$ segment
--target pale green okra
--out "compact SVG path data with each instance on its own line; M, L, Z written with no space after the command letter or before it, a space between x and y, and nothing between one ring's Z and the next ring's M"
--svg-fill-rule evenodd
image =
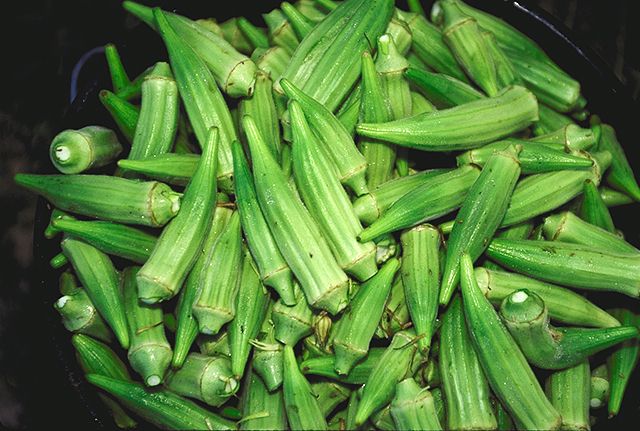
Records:
M119 168L125 171L141 174L149 178L175 185L182 186L186 186L194 174L197 168L201 155L191 154L165 153L136 160L122 159L117 162Z
M275 327L275 338L280 342L286 345L294 346L303 338L313 333L313 314L298 284L294 284L295 305L287 306L280 300L274 303L271 313L271 319Z
M439 421L433 397L429 390L420 387L413 378L408 378L398 383L395 395L391 403L390 412L395 424L398 429L407 430L441 430L442 427Z
M551 402L562 416L562 424L561 428L567 430L589 430L590 426L589 409L590 405L591 385L591 377L590 368L588 360L585 360L572 367L552 373L546 380L546 392Z
M242 410L242 418L238 424L240 430L270 430L285 429L287 426L287 422L282 391L270 392L267 389L261 378L256 375L252 370L247 375L243 384L243 392L241 396Z
M51 143L49 152L52 163L62 174L77 174L85 171L104 166L112 162L122 152L122 146L113 130L99 126L88 126L77 130L65 130L56 135Z

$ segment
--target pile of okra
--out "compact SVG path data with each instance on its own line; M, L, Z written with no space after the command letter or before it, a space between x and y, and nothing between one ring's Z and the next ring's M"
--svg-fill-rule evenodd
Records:
M263 14L266 29L239 17L218 24L214 19L194 19L125 0L124 8L155 31L166 46L168 62L160 61L131 81L114 46L104 48L114 88L100 92L99 98L114 120L114 130L98 124L60 132L50 144L50 157L59 175L17 174L16 182L46 198L53 209L45 237L61 239L61 251L50 263L61 270L59 299L55 302L89 383L95 386L118 426L129 429L142 419L164 429L484 429L591 429L594 409L607 409L610 416L618 415L629 378L638 360L640 253L615 227L608 208L640 201L640 189L613 128L589 113L578 82L558 67L535 42L502 20L455 0L439 0L426 15L418 1L408 1L410 12L396 8L393 0L300 0ZM627 297L628 308L602 309L588 292Z

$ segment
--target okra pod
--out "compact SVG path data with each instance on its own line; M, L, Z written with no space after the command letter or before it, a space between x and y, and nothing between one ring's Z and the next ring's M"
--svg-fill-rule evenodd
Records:
M444 73L435 73L418 69L410 66L405 73L405 76L416 86L418 91L426 96L428 100L440 108L449 108L482 99L486 97L470 85L451 76Z
M404 287L402 281L402 277L397 275L392 286L385 308L383 316L376 331L376 338L391 338L397 332L410 326L410 317L405 298Z
M16 174L15 179L16 183L42 196L59 209L91 217L128 224L135 224L156 227L162 226L178 213L180 206L180 199L179 194L174 192L165 184L153 181L144 182L103 175L48 175Z
M252 53L252 58L255 62L257 67L268 75L272 81L275 82L282 76L291 58L291 54L284 48L280 46L275 46L265 50L261 49L257 49ZM283 110L282 101L276 99L274 102L280 115Z
M630 326L624 326L592 329L568 327L554 327L550 325L548 313L543 300L535 293L525 290L518 290L511 294L503 300L500 309L500 315L504 323L526 357L529 363L540 368L557 370L574 366L588 357L600 351L627 340L638 336L637 328Z
M59 253L54 256L54 257L50 259L49 264L53 269L58 269L63 267L68 264L68 260L64 254L63 253Z
M124 135L128 142L132 143L140 113L140 109L136 106L121 98L110 91L106 90L102 90L99 94L99 99L101 103L107 110L113 119L121 133Z
M399 54L403 57L407 56L412 43L412 34L411 30L405 21L397 18L393 16L390 21L384 34L388 34L393 42Z
M282 391L278 391L271 393L267 389L261 378L256 375L254 371L250 371L245 379L244 390L241 397L242 405L242 418L239 422L239 430L270 430L285 429L287 426L287 422Z
M76 130L65 130L56 135L50 144L50 158L53 164L62 174L77 174L95 168L104 166L112 162L122 152L122 147L115 134L112 130L98 126L89 126Z
M297 11L298 11L312 23L316 23L323 20L326 17L327 13L323 7L317 4L315 0L297 0L294 4Z
M76 218L57 208L53 208L51 214L49 223L44 231L44 238L51 239L58 235L62 231L55 227L54 223L60 220L76 220Z
M604 202L607 207L613 207L622 205L626 205L634 202L633 198L632 198L625 194L604 186L599 188L600 194Z
M347 375L341 375L336 372L334 366L336 359L334 355L321 356L307 359L300 363L300 369L303 374L315 375L324 377L344 383L353 384L365 384L373 369L378 363L385 349L373 347L369 349L365 357L352 368Z
M629 195L636 201L640 201L640 188L636 180L632 169L627 159L623 149L618 140L614 129L608 125L604 124L598 127L601 127L601 133L597 148L600 151L609 151L612 156L611 166L607 173L606 178L607 183L612 187Z
M200 159L195 173L186 188L182 200L181 209L177 216L165 227L157 241L148 259L137 274L138 296L144 303L155 303L167 300L176 295L194 263L215 209L216 201L216 176L218 171L217 158L219 145L217 129L211 129L208 142Z
M299 40L303 40L313 29L316 24L308 18L294 6L287 2L282 2L280 8L285 16L290 23L293 30Z
M433 397L431 393L426 389L419 386L413 378L408 378L398 383L396 393L391 404L390 412L395 424L399 429L408 430L442 430L442 426L439 422Z
M595 184L591 180L586 180L583 187L583 197L579 214L582 219L589 223L605 230L611 233L615 233L615 227L610 213Z
M109 43L104 46L104 52L108 67L114 93L120 93L132 84L125 69L118 51L115 45L111 43Z
M589 149L596 144L596 136L592 129L582 128L574 124L570 124L551 132L531 139L533 141L553 145L565 150L585 150Z
M349 398L351 392L350 388L337 382L327 381L319 381L317 382L311 383L311 389L317 400L319 407L325 418L329 416L338 405Z
M412 110L411 115L415 115L428 112L432 112L436 110L435 106L425 97L421 94L415 91L411 91L411 100Z
M286 345L294 346L303 338L312 333L313 319L313 313L306 301L304 296L298 285L294 284L295 299L296 303L292 306L285 305L282 301L278 301L274 304L272 309L271 318L275 327L275 338L280 342Z
M222 332L224 333L213 335L206 335L200 334L196 339L196 343L201 354L212 357L219 356L231 358L231 352L228 332Z
M289 54L293 54L300 42L291 24L280 9L275 9L270 12L262 15L263 18L268 28L269 39L271 44L284 48Z
M523 85L522 80L516 71L511 61L507 56L503 49L499 46L494 35L490 32L482 30L481 35L483 39L483 43L489 53L495 68L496 80L498 88L500 89L510 85Z
M562 416L562 423L561 428L568 430L590 430L589 414L591 383L591 374L588 360L585 360L572 367L554 372L547 378L546 385L546 391L551 402Z
M250 54L254 48L252 44L240 29L238 25L238 17L233 17L219 24L219 27L221 31L221 36L235 49L241 53L246 54Z
M257 27L244 17L237 17L236 20L236 24L241 33L242 33L253 49L260 48L267 49L269 46L269 41L265 29Z
M616 416L619 412L625 391L630 379L631 375L636 367L640 353L640 346L638 338L626 341L621 345L617 347L607 360L607 367L610 383L610 388L608 406L609 417ZM637 315L626 309L616 309L611 311L614 316L619 319L622 325L634 325L638 327L639 323Z
M119 168L133 173L140 174L152 179L180 186L186 186L192 177L196 170L200 159L200 155L192 154L185 154L167 153L154 156L147 157L137 160L122 159L117 162Z
M275 329L271 317L271 310L269 310L256 340L252 342L254 349L252 368L261 378L270 392L277 390L281 386L283 379L283 346L275 338Z
M534 124L533 130L534 135L538 136L551 133L552 132L561 129L566 126L574 124L573 120L564 114L559 113L542 103L539 103L539 121Z
M607 364L603 364L594 369L591 373L590 380L590 399L589 404L591 409L599 409L608 402L610 391L609 375L608 374Z

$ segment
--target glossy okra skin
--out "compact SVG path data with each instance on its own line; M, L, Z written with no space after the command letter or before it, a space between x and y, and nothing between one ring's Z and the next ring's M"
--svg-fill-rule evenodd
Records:
M636 201L640 201L640 188L636 180L632 169L627 159L623 149L618 140L614 129L608 125L604 124L598 127L601 127L601 134L597 147L599 151L609 151L612 156L611 165L605 177L608 184L614 188L627 194Z
M547 378L546 385L546 392L551 402L562 416L562 429L573 430L590 430L589 414L591 383L591 376L589 362L585 360L572 367L554 372Z
M616 416L619 412L625 391L629 382L630 377L636 367L640 353L640 346L638 337L624 342L614 350L607 360L607 368L609 377L610 385L608 408L609 417ZM611 311L614 316L619 319L622 325L631 325L640 326L640 318L628 309L615 309Z
M136 106L121 98L112 92L107 90L102 90L99 94L99 99L101 103L107 110L112 117L118 128L129 142L133 142L133 138L135 133L135 129L140 115L140 109Z
M396 393L391 403L390 413L398 429L409 430L441 430L442 426L439 422L433 397L429 391L419 386L412 377L398 383Z
M336 262L327 243L321 235L320 230L296 194L289 185L288 180L275 160L270 153L251 117L244 117L243 122L250 146L253 164L254 180L258 201L280 251L299 282L310 306L325 309L334 315L346 306L347 298L348 278Z
M233 17L217 25L221 33L220 35L238 51L244 54L250 54L254 48L251 42L246 37L244 33L240 29L238 25L238 17Z
M130 340L127 323L127 318L122 293L118 286L118 274L109 257L94 247L71 237L65 237L62 241L61 246L64 253L72 264L78 277L95 307L113 331L120 345L125 349L129 348Z
M269 310L256 340L252 342L254 349L252 368L263 381L270 392L277 390L282 385L283 375L283 345L276 341L275 336L275 329L271 317L271 310Z
M531 92L520 86L511 86L502 90L494 97L485 98L447 109L418 115L385 123L360 123L356 129L359 135L367 137L380 139L400 145L425 151L445 151L471 149L507 136L525 128L538 119L537 101Z
M337 406L348 399L351 393L350 387L331 381L318 381L311 384L312 391L317 400L319 408L325 417L329 417Z
M297 364L293 350L291 346L285 346L283 360L283 393L286 412L289 425L292 429L301 430L320 430L327 429L327 424L324 415L308 381L300 371Z
M244 17L236 17L236 24L238 28L245 38L249 43L251 45L252 49L261 48L265 49L269 47L269 41L265 29L257 27Z
M589 246L569 243L527 240L511 240L496 238L489 245L487 255L493 260L520 273L546 281L572 287L605 291L619 292L635 298L640 297L640 283L638 277L640 258L637 254L621 254L593 248Z
M418 91L426 96L429 101L441 108L448 108L460 105L481 99L485 97L483 94L470 85L451 76L443 73L435 73L413 67L409 67L405 73L405 75L411 82L417 86Z
M533 125L533 131L534 135L538 136L550 133L557 130L561 129L566 126L574 124L573 120L567 116L556 111L548 107L543 103L539 103L539 121Z
M176 295L190 270L195 262L199 248L202 244L216 206L217 190L216 176L218 172L218 129L210 129L209 138L195 173L186 188L182 200L181 209L177 216L164 228L151 254L137 275L138 289L138 296L144 303L155 303L167 300Z
M537 379L515 341L488 300L484 297L475 279L471 258L467 255L463 255L461 260L460 277L465 319L473 345L490 387L514 419L518 427L525 429L559 429L561 422L561 417L546 397Z
M118 167L126 171L144 175L149 178L164 182L181 186L186 186L195 172L200 159L200 155L192 154L185 154L167 153L154 156L147 157L137 160L122 159L118 161Z
M303 40L312 30L315 25L311 20L306 17L297 9L291 4L287 2L283 2L280 7L282 11L291 25L298 39Z
M425 97L421 94L412 90L411 92L412 115L415 115L436 110L435 106Z
M153 181L142 182L104 175L48 175L16 174L15 179L16 183L42 196L59 209L91 217L128 224L135 224L156 227L162 226L178 213L180 206L180 197L165 184Z
M360 241L367 241L378 237L383 234L395 231L434 219L444 215L458 208L463 202L468 191L480 174L478 166L467 165L440 175L431 176L419 185L408 192L394 203L374 222L359 235Z
M552 132L532 138L531 141L538 142L550 146L562 148L566 151L588 150L597 143L595 134L592 129L582 128L574 124L570 124L563 127Z
M280 9L275 9L270 12L262 15L263 18L268 28L268 35L271 44L284 48L289 54L293 54L293 53L300 42L293 29L291 24Z
M439 252L442 241L440 231L432 225L424 224L403 232L400 238L402 245L402 256L401 273L405 295L405 299L418 340L418 346L423 356L427 355L431 345L431 340L435 332L435 325L438 309L438 296L440 288L440 261Z
M136 283L136 277L139 267L128 267L123 272L121 280L125 307L129 328L130 344L127 355L132 368L140 375L147 386L157 386L163 381L165 373L169 366L172 356L172 351L165 334L162 309L156 305L149 305L142 303L138 300L138 287Z
M239 423L239 430L268 430L285 429L287 426L287 420L284 405L283 394L280 390L272 393L268 391L261 378L255 372L250 371L245 378L243 385L243 392L241 397L242 403L242 419Z
M112 395L124 404L127 408L152 424L167 429L175 429L230 430L235 429L235 424L168 390L149 391L140 384L89 373L86 378L89 382Z
M125 69L118 51L115 45L111 43L109 43L104 46L104 52L114 92L116 93L120 93L132 84Z
M440 329L440 347L438 360L447 409L447 422L448 428L465 430L480 429L496 429L497 425L496 419L491 407L489 386L474 348L466 325L460 297L456 295L452 300L444 315L442 325Z
M586 222L603 229L611 233L615 233L615 228L614 223L608 208L603 199L596 185L591 180L586 180L583 186L583 191L582 202L580 206L579 215Z
M367 355L370 342L373 337L378 323L384 311L384 307L392 285L393 279L400 266L399 260L393 258L386 262L377 274L360 286L355 296L351 299L349 308L337 322L333 334L333 347L335 354L335 371L341 375L348 375L354 365Z
M295 305L289 306L285 305L281 300L273 304L271 315L271 319L275 327L275 338L280 342L286 345L294 346L303 338L311 334L313 330L313 313L306 301L304 296L298 285L294 284Z
M626 205L635 202L632 198L625 194L604 186L599 188L600 195L605 205L609 208L622 205Z
M549 324L549 317L543 300L535 293L524 290L518 290L504 299L500 308L500 314L504 323L518 344L530 363L540 368L557 370L573 366L590 356L600 351L624 341L638 336L638 330L632 326L624 326L592 329L568 327L554 327Z
M56 135L51 143L49 152L52 163L59 171L65 174L76 174L111 163L122 152L122 147L116 135L112 130L99 126L88 126L77 130L65 130Z
M483 39L483 43L490 55L494 65L498 89L500 89L510 85L522 85L522 80L516 71L511 61L507 56L503 49L499 46L494 35L489 32L481 30L481 35Z
M475 270L475 277L480 288L489 301L498 307L507 296L520 289L526 289L537 294L543 299L551 319L568 325L598 327L612 327L619 326L620 322L611 315L582 296L568 289L517 274L478 266Z
M347 186L359 196L369 191L365 179L365 171L367 167L367 161L357 148L350 133L328 109L286 79L281 79L281 87L289 99L297 101L302 109L311 128L320 142L335 167L337 176L341 183Z
M373 347L369 349L365 357L352 368L347 375L339 375L335 370L334 366L336 359L335 355L320 356L307 359L300 363L300 369L303 374L315 375L324 377L344 383L364 385L369 377L374 367L378 364L379 360L385 349Z
M480 175L471 187L457 215L452 231L448 236L446 258L442 275L442 280L440 288L439 301L441 305L446 305L450 299L459 281L460 256L465 253L469 254L474 262L482 254L502 222L521 171L519 161L517 157L518 149L511 147L504 151L498 152L491 156L483 168Z
M252 57L259 69L267 74L273 82L277 81L283 74L291 58L291 54L284 48L279 46L274 46L265 50L261 49L257 49L253 52ZM280 100L273 100L279 113L284 109Z
M333 168L310 128L300 105L294 100L289 103L289 111L291 118L293 173L301 198L326 239L340 267L360 281L367 280L377 272L375 257L376 249L373 242L359 243L356 238L363 228L355 213L347 194L334 174Z
M391 19L384 34L388 34L393 42L399 54L403 57L407 56L411 47L413 38L411 30L406 22L398 18L394 15ZM407 62L406 58L403 62Z

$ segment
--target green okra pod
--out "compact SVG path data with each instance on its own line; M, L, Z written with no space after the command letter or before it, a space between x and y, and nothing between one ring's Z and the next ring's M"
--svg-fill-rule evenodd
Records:
M44 238L51 239L58 235L62 231L55 227L54 223L60 220L76 220L76 218L57 208L53 208L52 213L51 211L50 221L44 231Z
M140 113L140 109L136 106L121 98L110 91L106 90L102 90L99 94L99 99L101 103L107 110L112 117L118 128L129 142L133 142L133 139Z
M520 275L478 266L475 270L475 277L480 288L489 301L495 306L499 306L504 299L512 293L520 289L526 289L539 295L544 301L551 319L569 325L599 327L617 327L621 323L608 313L588 300L583 296L565 288Z
M583 188L583 197L579 212L580 217L587 222L611 233L615 233L615 227L610 213L596 185L591 180L585 180Z
M253 164L255 188L259 204L280 251L299 282L309 305L313 307L325 309L334 315L346 306L347 300L348 278L339 266L331 253L329 246L321 235L320 230L296 194L289 185L288 180L269 151L251 117L244 117L243 124L250 146Z
M196 338L196 343L201 354L212 357L219 356L230 358L231 354L229 338L229 332L222 332L224 333L213 335L205 335L201 334Z
M460 258L464 253L469 254L474 262L483 253L503 220L512 194L520 174L520 163L517 157L518 149L511 147L504 151L498 152L490 157L476 181L472 185L457 215L452 231L448 236L446 258L442 275L442 280L440 288L439 301L441 305L446 305L459 281Z
M396 393L391 404L390 412L395 424L398 429L409 430L443 430L437 415L433 396L427 388L422 388L417 384L413 378L408 378L398 383Z
M111 394L124 404L127 408L152 424L167 429L230 430L235 429L234 423L215 414L186 399L167 390L159 390L151 392L140 384L89 373L86 378L90 383Z
M509 431L515 429L515 426L511 417L500 401L496 400L494 404L495 409L495 413L497 424L497 429L501 431Z
M405 76L416 86L418 91L426 96L429 101L441 108L449 108L482 99L484 95L470 85L451 76L444 73L435 73L419 69L410 66L405 73Z
M393 42L400 56L407 56L412 44L412 34L411 30L405 21L397 18L394 15L391 19L384 34L388 34Z
M556 146L566 151L577 150L585 150L589 149L596 144L596 136L592 129L582 128L574 124L570 124L551 132L531 139L533 141Z
M174 192L165 184L153 181L142 182L104 175L48 175L16 174L15 179L16 183L32 191L41 195L59 209L91 217L128 224L135 224L156 227L162 226L178 213L180 206L180 195Z
M280 342L286 345L294 346L303 338L312 333L313 319L313 313L306 301L304 296L298 285L294 284L295 299L296 303L292 306L288 306L279 300L273 306L271 314L271 318L275 327L275 338Z
M493 260L520 273L546 281L572 287L587 289L618 292L636 298L640 296L640 281L638 277L638 271L640 267L640 257L636 254L625 254L615 253L579 244L564 243L557 241L511 240L496 238L489 244L487 255Z
M56 135L50 144L50 158L56 169L65 174L77 174L95 168L104 166L112 162L122 152L122 147L115 134L112 130L98 126L89 126L76 130L65 130Z
M334 174L333 168L310 128L300 105L294 100L289 103L289 112L291 117L293 173L301 198L326 239L338 263L343 270L361 281L368 279L377 272L376 259L376 248L373 242L359 243L356 238L363 228L355 213L347 194Z
M271 311L270 309L262 325L261 330L256 339L252 343L254 350L252 365L253 370L259 375L270 392L277 390L282 385L283 375L283 345L276 341L275 336L275 329L271 317Z
M393 418L391 415L391 407L390 403L372 415L369 421L372 424L378 429L386 431L393 431L398 428L394 422ZM355 424L355 419L352 419L351 422L353 424L353 428L357 428ZM355 407L357 413L357 404ZM354 415L355 418L355 412Z
M298 39L303 40L313 29L315 23L308 18L299 10L288 2L282 2L280 7L287 20L289 21L294 32Z
M291 54L284 48L280 46L275 46L265 50L261 49L257 49L252 53L252 58L255 62L257 67L262 71L266 73L273 82L277 81L282 75L286 69L286 67L291 59ZM280 100L273 100L279 113L284 109Z
M384 307L391 288L393 279L400 266L399 260L393 258L386 262L377 274L360 286L355 296L351 299L349 309L345 312L337 323L333 335L333 348L335 352L335 371L341 375L348 375L356 363L366 356L378 323L384 311Z
M261 48L265 49L269 47L269 41L265 29L257 27L244 17L237 17L236 20L236 24L238 28L245 38L249 43L251 45L252 49Z
M355 133L355 127L359 120L360 110L360 102L362 87L361 83L358 83L345 101L341 106L336 114L336 117L346 130L351 137L353 137ZM364 171L363 176L364 178Z
M316 23L323 20L326 16L328 11L325 11L325 8L320 5L314 0L297 0L294 4L295 8L305 17L312 23Z
M590 378L590 396L589 405L591 409L599 409L608 402L610 391L609 375L608 374L607 364L603 364L592 370Z
M246 37L244 33L240 29L238 25L238 17L233 17L219 24L221 35L232 47L241 53L246 54L250 54L254 48L251 42Z
M151 254L140 270L137 275L138 289L138 296L144 303L155 303L167 300L176 295L190 270L195 262L199 248L202 244L216 206L216 176L218 172L218 129L211 129L209 133L209 139L194 175L186 187L182 200L181 209L177 216L170 222L162 232Z
M632 169L629 163L622 147L618 141L615 131L611 126L604 124L600 126L601 130L600 138L597 147L599 151L609 151L612 156L611 166L605 178L608 185L630 196L636 201L640 201L640 188L636 180Z
M625 194L604 186L599 188L599 191L603 201L608 208L622 205L626 205L634 202L633 198L632 198Z
M440 261L439 252L442 240L439 230L432 225L424 224L403 232L400 238L402 245L402 258L401 273L405 295L405 299L418 340L418 346L424 357L431 347L431 340L435 332L435 325L438 309L438 297L440 286Z
M194 174L197 168L200 159L200 155L192 154L167 153L154 156L147 157L137 160L122 159L117 162L118 167L126 171L144 175L149 178L175 185L182 186L186 186Z
M490 32L485 31L481 31L483 42L492 59L495 70L497 86L500 89L510 85L523 85L522 81L515 69L511 61L507 56L503 49L499 46L494 35Z
M619 412L625 391L630 380L631 375L636 367L640 353L640 344L637 337L626 341L615 349L613 353L607 358L607 367L610 384L608 407L609 417L616 416ZM638 327L640 323L638 316L629 310L625 309L615 309L611 311L614 316L619 319L622 325L634 325Z
M239 430L270 430L285 429L287 426L287 420L284 405L283 394L280 390L272 393L268 391L261 378L260 379L255 372L250 371L246 377L243 386L244 389L241 397L242 411L242 418L239 422Z
M351 384L365 384L373 369L378 363L385 349L373 347L369 349L365 357L352 368L347 375L341 375L336 372L334 366L336 362L336 356L332 355L321 356L307 359L300 363L300 369L303 374L315 375L324 377L341 382Z
M546 392L551 402L562 416L562 424L560 428L570 430L590 430L589 414L591 383L591 374L588 360L585 360L572 367L554 372L547 378L546 385Z
M319 381L317 382L311 383L311 389L317 400L319 407L325 418L329 416L339 404L348 399L351 393L351 389L347 386L333 381Z
M268 28L269 39L271 44L281 47L286 50L289 54L293 54L300 42L290 22L289 21L280 9L275 9L270 12L262 15L263 18Z
M111 43L104 45L105 57L109 71L114 93L120 93L127 87L131 86L131 82L125 69L118 51L115 45Z
M118 275L116 270L108 256L92 246L71 237L65 237L61 244L62 250L72 264L78 277L85 289L88 296L95 307L113 331L120 345L125 349L129 348L130 340L127 323L127 318L122 294L118 286Z
M540 368L557 370L574 366L588 357L600 351L624 341L638 336L638 330L632 326L624 326L605 328L595 328L554 327L550 325L548 313L543 300L535 293L525 290L518 290L511 294L503 300L500 309L501 318L527 359L529 363Z
M490 430L497 428L497 421L491 407L489 385L482 369L478 356L475 351L466 325L460 296L456 295L452 300L444 315L442 325L440 329L440 347L438 360L446 404L448 428L465 430L480 429Z
M286 412L289 425L292 429L301 430L320 430L327 429L327 424L324 415L309 383L299 369L296 360L295 355L291 346L285 346L283 360L283 393Z
M534 124L533 129L534 135L538 136L551 133L566 126L574 124L573 120L567 116L556 111L550 108L543 103L539 103L539 121Z
M532 93L520 86L512 86L502 90L494 97L485 98L447 109L418 115L385 123L360 123L356 129L359 135L367 137L380 139L400 145L425 151L445 151L471 149L507 136L525 128L538 118L537 102Z
M411 100L412 110L411 115L417 115L422 113L431 112L436 110L435 106L421 94L411 90Z
M49 262L50 266L54 269L58 269L63 267L68 264L68 260L64 254L63 253L59 253L53 257Z
M139 267L129 267L124 270L121 278L124 302L129 328L130 344L127 355L132 368L140 375L147 386L155 386L161 383L168 368L172 355L171 348L166 338L163 322L163 314L160 306L143 304L138 299L138 287L136 283L136 277Z
M465 319L474 348L490 387L514 419L518 427L525 429L559 429L561 422L561 417L546 397L537 379L515 341L492 306L482 293L475 279L471 258L467 255L463 255L460 264L461 287Z
M198 323L199 331L207 335L214 335L218 333L223 325L234 318L236 310L235 303L238 291L238 275L240 271L242 252L241 244L242 242L240 222L238 212L234 211L228 222L223 228L212 248L208 250L206 259L197 281L198 286L192 312Z
M479 167L468 165L445 173L432 176L405 194L388 208L383 214L359 235L359 241L367 241L378 237L386 233L395 231L437 218L457 209L463 202L468 191L480 174Z

